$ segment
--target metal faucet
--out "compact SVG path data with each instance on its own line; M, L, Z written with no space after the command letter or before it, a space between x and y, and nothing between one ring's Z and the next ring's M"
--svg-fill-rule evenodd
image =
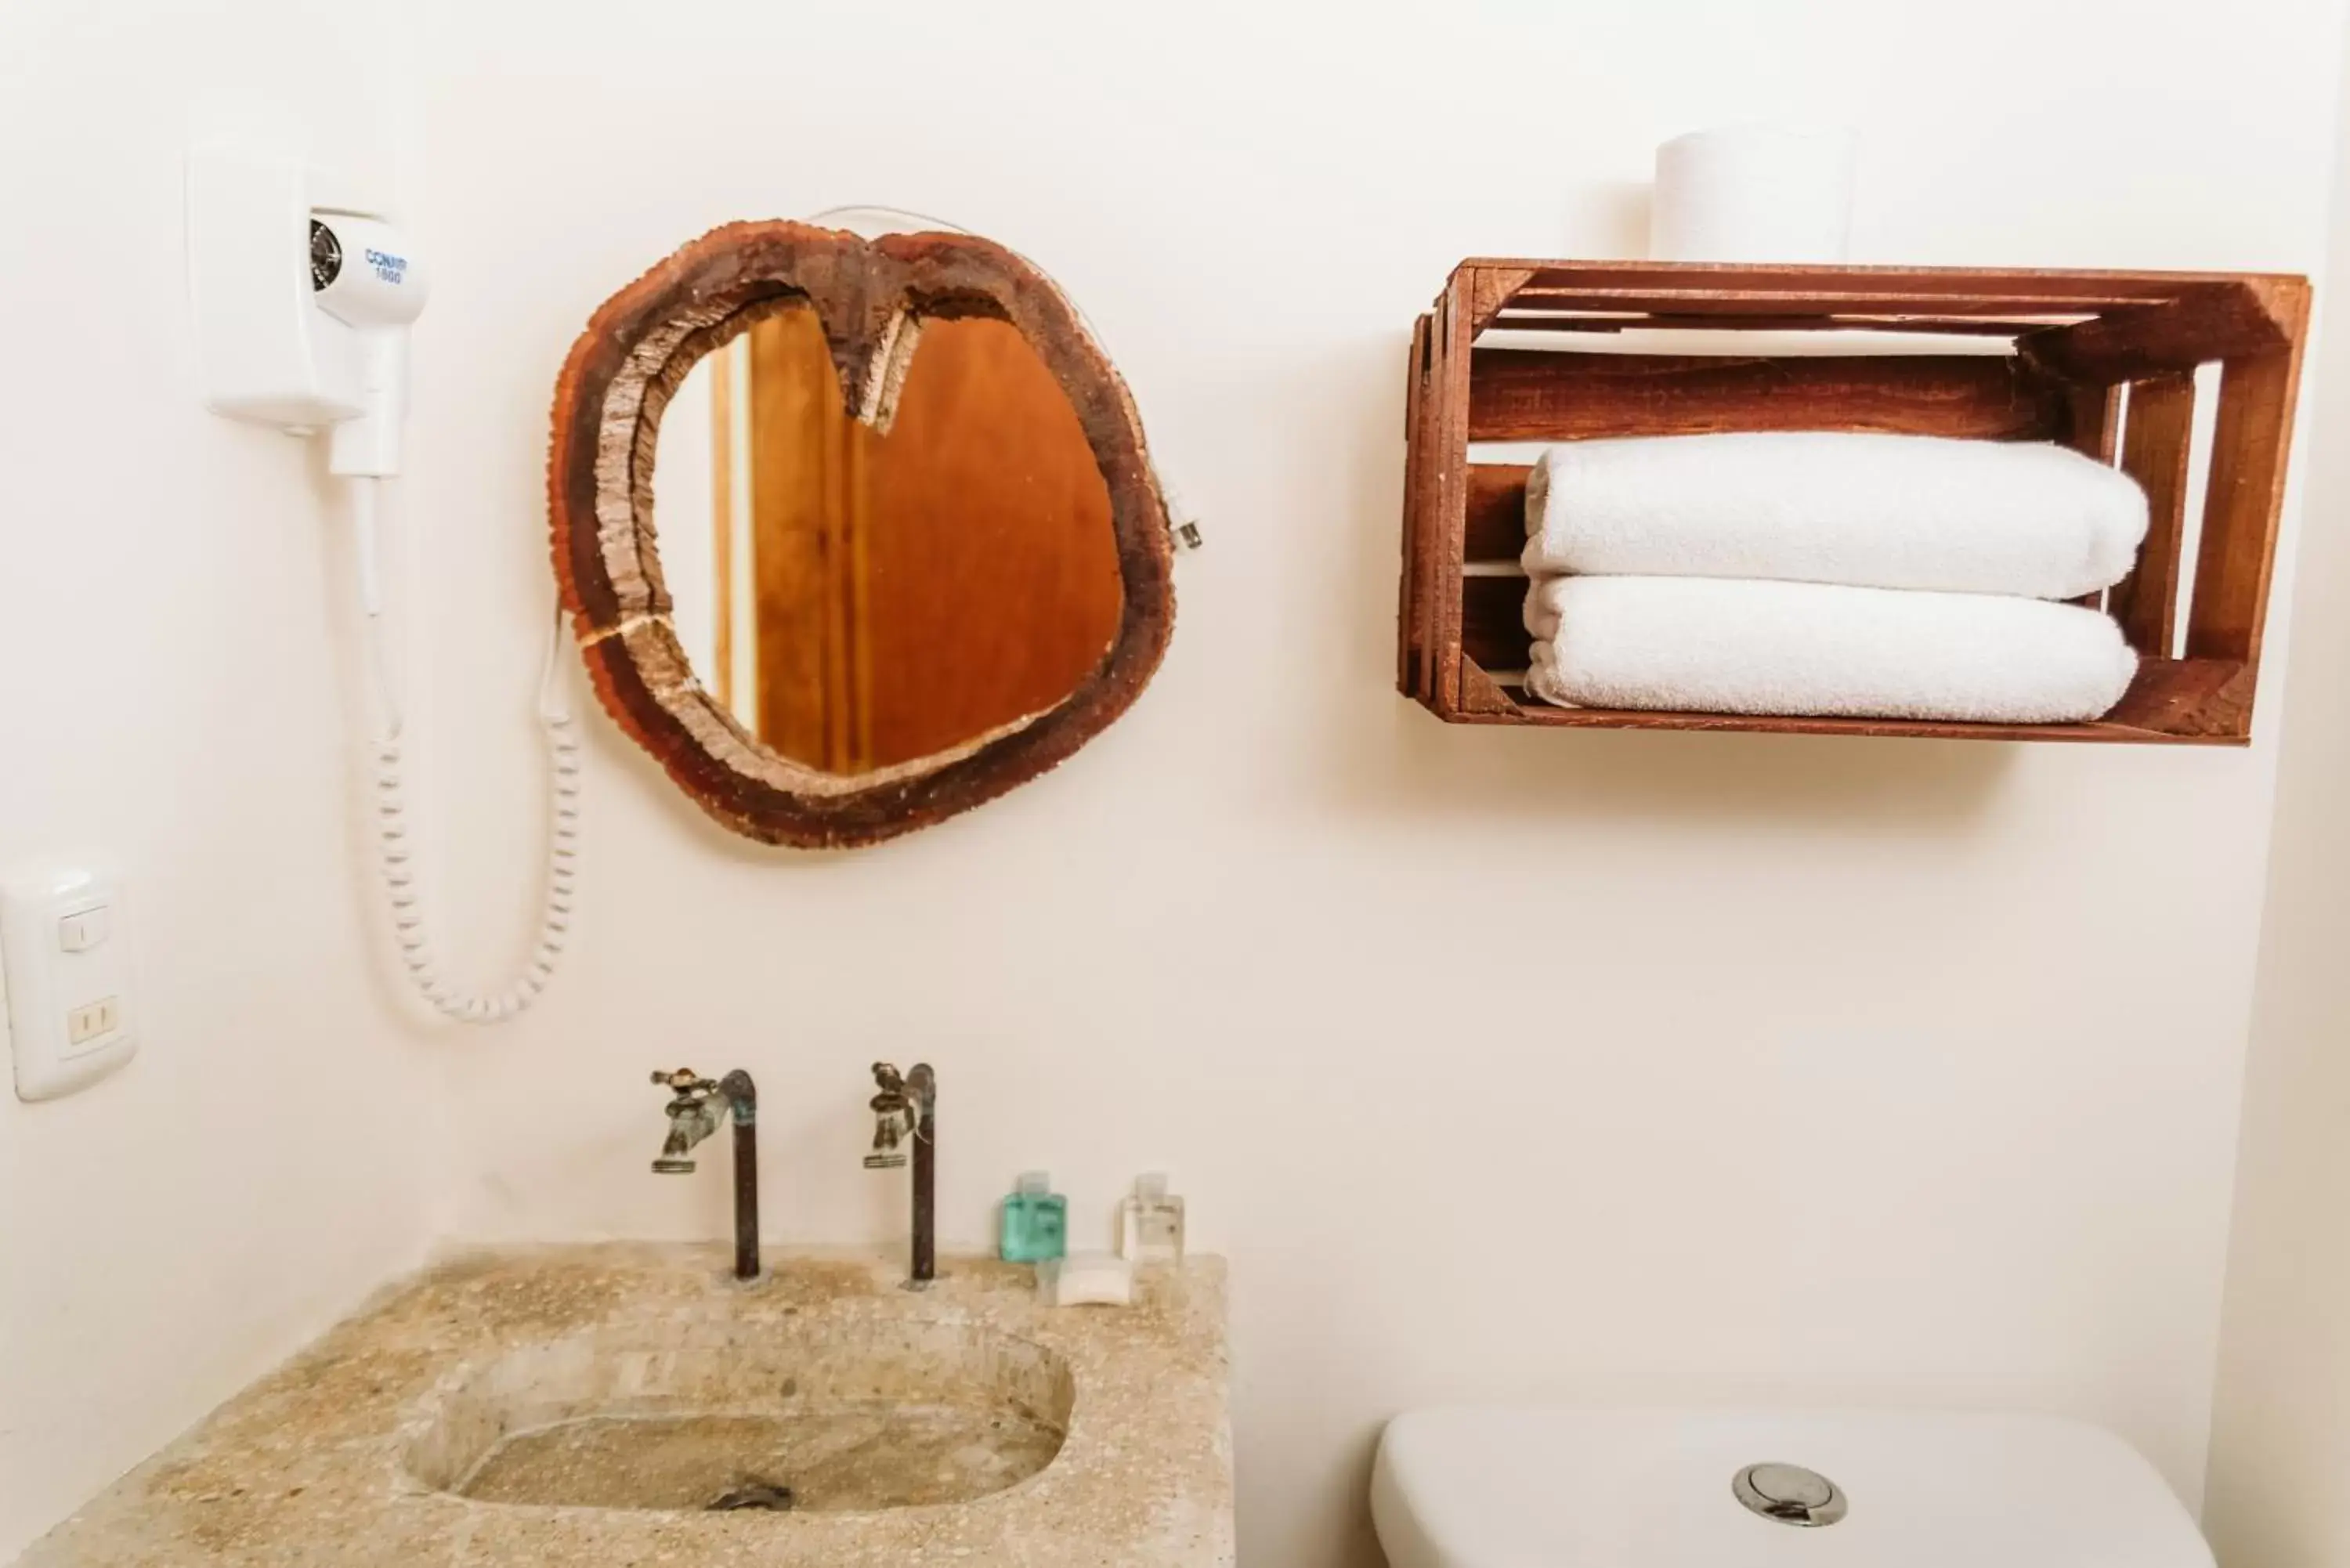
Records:
M690 1151L717 1130L716 1103L722 1099L731 1109L733 1125L735 1278L746 1282L760 1276L756 1138L756 1090L751 1076L738 1068L714 1083L689 1067L670 1072L653 1071L650 1082L672 1092L666 1112L671 1123L660 1154L650 1165L657 1174L688 1174L697 1168Z
M893 1168L909 1163L900 1145L910 1135L912 1142L911 1267L907 1288L921 1291L935 1280L936 1147L934 1117L937 1096L936 1075L929 1064L918 1064L903 1076L891 1064L875 1064L872 1070L879 1090L868 1104L876 1117L875 1142L862 1163L869 1169Z

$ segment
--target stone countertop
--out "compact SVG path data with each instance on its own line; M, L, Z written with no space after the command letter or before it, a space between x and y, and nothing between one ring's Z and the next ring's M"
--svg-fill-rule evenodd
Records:
M1234 1560L1223 1264L1207 1257L1140 1272L1135 1305L1052 1310L1036 1304L1029 1269L984 1260L946 1259L938 1285L920 1294L901 1290L902 1261L865 1253L769 1251L767 1278L745 1287L729 1280L724 1249L614 1244L468 1253L392 1288L98 1497L20 1557L17 1568L493 1568L557 1563L567 1568L879 1568L933 1563L1061 1568L1229 1568ZM1076 1398L1064 1447L1046 1469L1004 1490L970 1501L864 1513L672 1512L479 1502L432 1489L410 1468L414 1448L463 1378L508 1352L598 1332L666 1335L819 1327L836 1314L863 1324L940 1325L1025 1341L1062 1358L1075 1378Z

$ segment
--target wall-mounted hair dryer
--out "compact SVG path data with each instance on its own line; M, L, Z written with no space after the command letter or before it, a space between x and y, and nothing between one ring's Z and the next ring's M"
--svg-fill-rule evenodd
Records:
M328 431L328 472L348 480L355 558L382 708L382 725L372 742L372 826L403 965L420 995L439 1012L463 1022L496 1022L526 1008L547 986L567 934L579 843L581 763L574 721L561 694L559 615L543 672L538 711L550 757L553 821L538 939L520 976L503 991L483 996L458 992L442 978L428 930L419 885L419 857L404 796L400 691L382 628L377 520L382 483L401 471L411 328L427 304L430 276L415 247L380 208L357 201L296 161L210 150L190 158L188 195L190 272L197 344L208 405L216 412L306 435Z
M335 368L361 410L358 416L335 422L330 437L329 471L338 475L385 477L400 471L402 427L406 412L410 330L429 297L429 276L412 243L386 222L359 214L314 210L309 217L307 251L310 284L317 307L349 331L348 343L336 343L341 362ZM326 332L314 333L314 343L325 348Z
M421 314L428 290L423 266L383 212L317 171L290 160L219 150L192 155L188 171L189 265L197 352L206 403L213 411L302 434L359 418L369 410L369 380L405 364L404 332ZM397 263L380 269L366 261L370 248Z

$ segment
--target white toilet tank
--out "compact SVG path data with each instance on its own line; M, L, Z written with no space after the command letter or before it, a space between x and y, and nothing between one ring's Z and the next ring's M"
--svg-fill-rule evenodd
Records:
M2041 1416L1882 1411L1793 1413L1463 1407L1418 1411L1393 1420L1381 1441L1371 1493L1376 1528L1392 1568L2212 1568L2213 1560L2190 1517L2153 1466L2118 1437L2084 1423Z

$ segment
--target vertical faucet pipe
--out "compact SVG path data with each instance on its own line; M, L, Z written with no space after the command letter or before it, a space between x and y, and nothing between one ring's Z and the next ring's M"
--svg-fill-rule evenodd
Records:
M936 1154L935 1113L937 1088L934 1070L927 1064L917 1064L909 1074L905 1085L916 1116L911 1156L912 1220L910 1282L919 1287L935 1281Z
M739 1069L727 1074L718 1086L729 1104L733 1122L735 1279L747 1282L759 1278L761 1272L758 1205L758 1171L756 1140L756 1089L751 1075Z

